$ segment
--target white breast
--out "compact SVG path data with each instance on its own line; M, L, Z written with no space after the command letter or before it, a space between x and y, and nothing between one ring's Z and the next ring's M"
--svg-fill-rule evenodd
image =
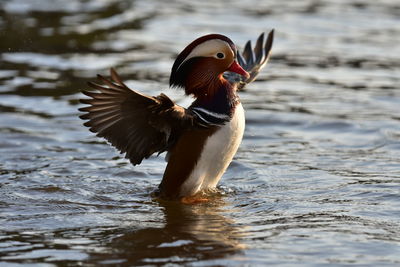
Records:
M188 179L183 183L181 190L181 195L184 196L192 195L203 189L215 188L224 173L232 160L241 142L243 136L245 125L244 111L242 106L239 102L235 109L235 112L231 120L223 126L207 139L201 155L196 165Z

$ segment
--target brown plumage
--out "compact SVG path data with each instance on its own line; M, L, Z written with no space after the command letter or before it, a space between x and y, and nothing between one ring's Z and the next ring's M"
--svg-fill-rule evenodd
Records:
M141 94L130 89L123 83L114 69L111 69L111 81L98 74L98 79L106 85L104 86L91 82L88 83L89 86L100 91L100 93L88 91L82 91L91 99L80 99L81 103L91 105L78 110L88 113L80 116L81 119L90 120L83 124L89 128L89 130L106 139L122 153L126 153L126 158L130 159L131 163L134 165L140 164L144 158L147 158L156 152L160 153L166 151L174 141L174 136L179 136L181 130L189 127L196 126L193 115L190 111L174 104L166 95L162 94L156 97L152 97Z

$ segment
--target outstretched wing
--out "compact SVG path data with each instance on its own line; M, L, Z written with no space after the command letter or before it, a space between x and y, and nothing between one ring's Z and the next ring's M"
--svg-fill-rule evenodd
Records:
M81 103L89 105L78 110L86 113L80 116L81 119L88 120L84 125L90 127L90 131L97 133L97 136L105 138L122 153L126 153L126 158L129 158L133 165L140 164L143 159L148 157L156 152L160 153L169 149L183 130L188 127L193 126L194 122L194 117L191 111L177 105L170 99L166 95L162 94L156 97L147 96L134 91L126 86L114 69L111 69L111 80L110 80L98 74L98 78L104 85L91 82L87 84L98 92L88 91L83 91L84 94L90 97L89 99L80 99Z
M229 72L224 73L224 77L232 83L236 83L239 90L243 88L247 84L251 82L255 79L259 72L267 63L270 55L273 42L274 30L271 30L265 42L264 32L258 38L254 49L252 48L251 41L248 41L246 44L242 54L237 50L237 58L238 62L251 76L247 79L237 73Z

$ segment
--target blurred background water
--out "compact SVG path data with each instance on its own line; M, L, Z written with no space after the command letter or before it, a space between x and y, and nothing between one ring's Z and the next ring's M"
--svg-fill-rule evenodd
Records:
M20 264L48 266L57 265L147 265L184 264L193 266L282 265L349 265L400 266L400 3L394 0L222 1L68 0L2 0L0 7L0 265ZM209 203L192 206L155 201L148 195L158 185L165 166L163 156L151 158L134 168L112 148L89 132L78 118L80 91L97 73L108 74L108 68L115 67L132 88L154 96L163 91L184 106L191 102L180 91L168 89L169 72L175 56L191 41L201 35L213 32L226 34L241 48L247 41L272 28L276 30L273 52L268 66L240 97L246 110L247 126L243 142L234 160L221 182L221 195Z

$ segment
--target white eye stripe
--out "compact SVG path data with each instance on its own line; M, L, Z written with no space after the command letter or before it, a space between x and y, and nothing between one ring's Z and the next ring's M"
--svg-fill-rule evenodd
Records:
M178 69L187 61L192 58L201 56L204 57L216 57L216 54L222 51L231 51L233 56L234 54L230 46L227 42L220 39L213 39L204 42L196 46L191 52L182 62L178 67L177 69ZM223 57L226 57L225 53Z

